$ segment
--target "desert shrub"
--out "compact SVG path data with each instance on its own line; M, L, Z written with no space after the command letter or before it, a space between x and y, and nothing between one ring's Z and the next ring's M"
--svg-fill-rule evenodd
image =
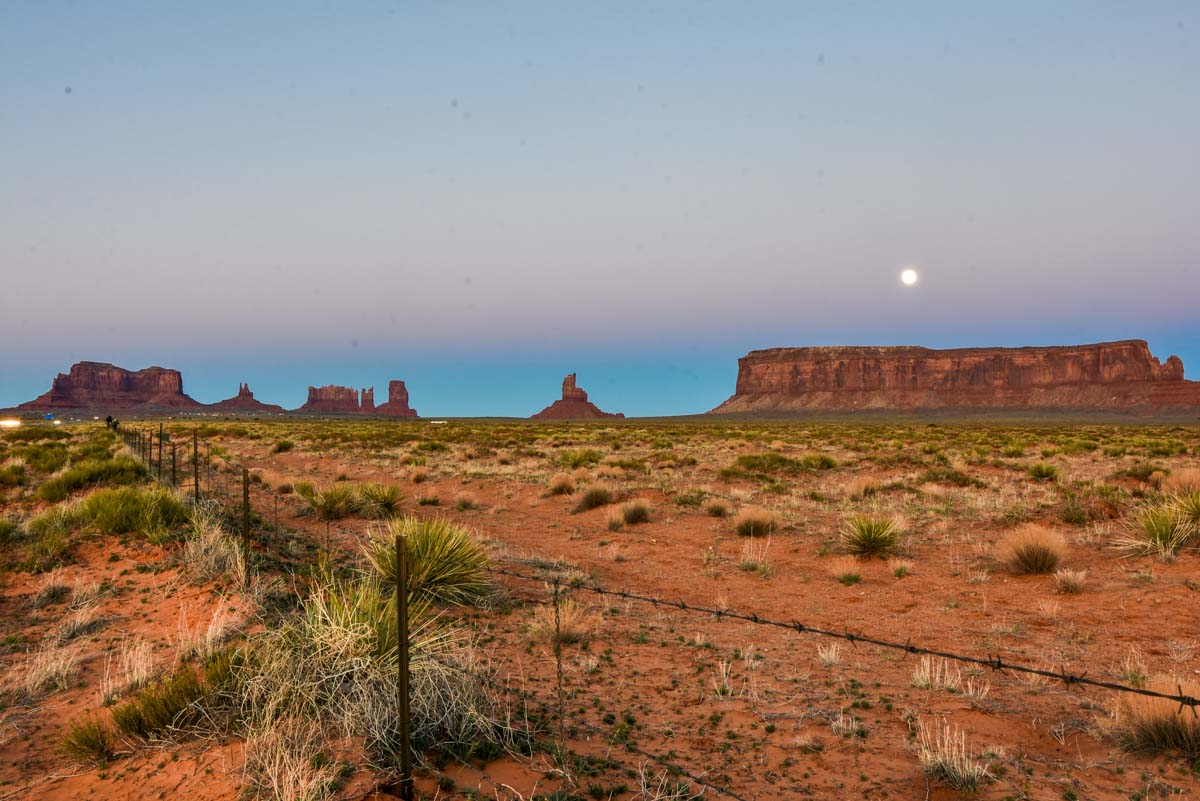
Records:
M946 484L959 487L973 487L977 488L986 486L985 482L959 470L948 467L934 467L926 470L916 480L916 484Z
M965 734L944 721L942 726L930 728L922 721L918 723L916 748L918 757L925 775L931 779L943 782L961 793L972 794L993 778L987 766L973 757L967 749Z
M480 506L477 499L471 495L467 494L461 494L455 500L455 508L459 511L467 511L476 509Z
M1039 462L1029 466L1026 473L1033 479L1037 481L1056 481L1059 477L1059 471L1057 467L1053 465L1043 462Z
M609 487L601 485L595 485L584 490L572 513L578 513L598 508L613 503L616 498L616 493Z
M1002 561L1014 572L1028 574L1054 573L1066 552L1066 542L1061 533L1038 524L1030 523L1021 526L1007 536L1002 542L1000 551Z
M1181 549L1188 546L1197 536L1196 528L1176 504L1166 503L1144 508L1136 517L1135 523L1117 541L1118 545L1142 554L1155 555L1164 560L1173 559Z
M131 699L115 706L112 711L114 724L124 735L145 739L162 734L172 729L185 727L194 724L199 718L201 711L197 703L205 694L194 667L183 665L170 676L160 682L148 686Z
M626 525L634 525L646 523L650 521L650 507L646 502L639 500L634 500L622 505L620 510L621 518Z
M736 467L744 471L763 473L779 473L819 472L834 469L839 465L834 458L826 454L808 454L798 459L791 458L778 453L770 452L759 454L748 454L737 457Z
M864 515L854 515L847 521L841 536L842 545L848 552L860 556L881 556L886 555L895 549L899 542L899 527L894 519L886 517L875 517Z
M1178 753L1189 759L1200 759L1200 719L1189 709L1167 699L1122 693L1117 700L1115 711L1117 737L1128 750L1147 753ZM1170 676L1154 676L1147 683L1147 689L1167 694L1180 694L1200 698L1200 683Z
M564 451L559 456L559 463L568 468L575 468L584 467L597 464L601 461L602 455L599 451L592 449L581 449Z
M0 468L0 485L5 486L23 486L27 481L27 476L24 464L8 464Z
M32 518L27 525L29 537L25 547L24 567L34 572L46 571L62 563L66 557L71 545L70 534L81 522L81 516L78 505L57 505Z
M705 504L704 511L710 516L720 518L726 517L729 512L728 506L724 501L714 500Z
M403 497L397 487L375 483L365 483L358 488L358 501L359 513L364 517L370 519L387 519L396 516L399 512Z
M116 735L110 726L92 717L88 716L80 720L70 722L62 743L62 750L70 758L84 762L106 763L115 753L116 743Z
M16 539L20 531L20 527L16 521L6 517L0 517L0 546L4 545Z
M583 644L589 642L600 623L600 618L587 610L572 599L568 598L558 600L558 618L556 626L555 607L553 603L538 606L525 630L526 635L532 640L546 642L552 645L556 644L556 631L558 645Z
M576 485L574 480L568 473L558 473L550 478L548 485L548 495L569 495L574 493L576 489Z
M484 601L493 592L488 572L490 559L483 544L465 528L443 519L423 520L411 516L390 521L385 532L374 532L364 547L364 554L378 576L386 583L395 584L395 539L397 535L406 537L408 559L407 574L409 595L451 604L475 604Z
M1082 592L1086 583L1087 574L1087 570L1071 570L1063 569L1055 572L1054 576L1056 587L1061 593L1074 594Z
M1200 494L1200 469L1192 468L1183 468L1173 472L1162 481L1161 488L1164 492L1175 494L1188 494L1195 495Z
M427 470L421 469L413 469L409 474L409 479L412 483L417 484L423 483L429 479L429 474Z
M286 453L294 449L295 443L286 439L282 439L274 443L270 450L272 454Z
M128 533L144 534L153 541L163 539L167 530L180 526L187 521L187 509L175 494L163 488L139 488L123 487L95 492L82 501L79 507L80 517L102 534L109 535Z
M64 690L72 686L76 678L81 657L77 648L72 648L44 645L28 654L22 662L0 674L0 691L27 701L35 700L48 692Z
M857 584L862 579L860 562L852 556L843 556L832 559L828 566L829 573L840 583L847 586Z
M768 535L781 525L779 517L775 512L757 507L747 507L740 511L734 518L733 525L735 530L739 535L748 537Z
M190 518L190 530L186 536L182 556L182 563L195 579L202 582L212 580L228 573L239 586L246 586L247 574L245 556L242 548L229 533L216 515L203 509L196 509Z
M33 445L20 449L19 454L28 466L42 473L53 473L63 468L69 458L69 454L65 445L57 442Z
M673 499L675 504L681 507L690 508L698 508L703 502L707 494L703 489L694 489L680 493Z
M301 495L308 503L311 511L318 519L327 521L343 519L354 514L358 507L358 498L354 486L347 484L334 484L326 487L314 489L309 493Z
M858 500L864 499L879 492L879 484L873 477L867 476L857 476L846 486L846 493L851 499Z
M1181 518L1196 530L1200 531L1200 489L1181 492L1175 497L1173 504Z
M42 483L37 490L38 497L46 501L57 502L65 499L71 493L91 485L100 484L125 485L138 483L144 480L148 474L147 469L140 463L129 457L118 457L113 459L83 461L67 469Z

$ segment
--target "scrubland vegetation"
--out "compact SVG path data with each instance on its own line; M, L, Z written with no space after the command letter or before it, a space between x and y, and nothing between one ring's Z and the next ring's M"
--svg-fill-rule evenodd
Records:
M690 612L676 603L865 635L1195 697L1200 666L1200 431L1197 427L758 423L589 423L585 424L258 421L164 423L171 436L201 438L202 502L194 504L190 462L177 489L158 482L117 437L94 425L28 426L0 433L0 585L5 623L0 654L0 788L101 787L115 796L148 797L162 789L146 776L200 770L235 796L309 800L361 794L395 782L398 768L396 537L406 541L418 793L426 797L495 797L502 781L530 800L719 798L704 781L749 797L924 797L928 791L984 798L1182 798L1200 782L1200 730L1190 712L1159 698L1068 688L1052 679L891 652ZM662 598L658 606L589 591L596 587ZM251 515L240 514L242 467L250 469Z

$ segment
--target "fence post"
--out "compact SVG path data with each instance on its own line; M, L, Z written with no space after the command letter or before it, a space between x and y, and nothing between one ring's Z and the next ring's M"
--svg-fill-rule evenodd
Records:
M160 423L160 428L158 434L158 477L161 483L163 468L163 440L164 432L162 423Z
M193 459L194 481L194 502L197 506L200 502L200 468L198 458L198 434L194 430L193 435Z
M175 442L172 442L171 455L171 483L172 487L177 487L177 447Z
M400 774L400 796L405 801L413 801L410 730L409 684L409 641L407 575L407 544L405 536L397 534L395 538L395 560L398 637L398 692L401 759Z
M243 491L242 495L243 529L243 539L246 558L248 563L250 553L250 514L249 491L249 478L248 469L243 468Z

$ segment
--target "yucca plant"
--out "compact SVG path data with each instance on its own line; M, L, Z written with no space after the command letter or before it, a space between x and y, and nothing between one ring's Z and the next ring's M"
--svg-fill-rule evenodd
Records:
M359 511L363 517L371 519L390 519L398 514L404 497L397 487L375 483L362 484L358 489L359 501Z
M358 507L358 497L354 487L348 484L335 484L323 488L313 489L307 494L300 495L309 503L312 512L318 519L327 521L343 519L353 514ZM300 493L300 485L296 484L296 490Z
M860 556L884 556L894 550L899 542L899 527L894 519L886 517L873 517L865 515L855 515L848 520L841 536L842 545L848 552Z
M1164 504L1147 508L1137 515L1136 524L1117 540L1118 545L1142 554L1155 555L1164 560L1171 560L1196 537L1197 530L1180 507L1173 504Z
M1174 505L1180 516L1193 527L1194 532L1200 532L1200 488L1178 493L1175 498Z
M443 519L422 520L414 517L404 517L390 521L385 531L373 533L364 549L365 556L385 584L395 584L395 539L397 535L406 537L408 558L407 575L409 592L416 597L424 597L441 603L460 604L476 604L490 596L492 588L487 571L490 565L490 559L482 543L465 528Z

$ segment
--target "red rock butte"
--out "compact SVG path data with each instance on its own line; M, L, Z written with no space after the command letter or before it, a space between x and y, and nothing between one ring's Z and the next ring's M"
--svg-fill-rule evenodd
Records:
M156 366L135 371L131 371L106 363L80 362L72 365L68 373L56 375L50 390L37 398L16 407L22 410L86 409L127 409L139 407L198 408L203 405L183 393L181 372Z
M257 400L247 384L239 384L239 390L236 396L210 405L211 409L221 411L268 412L284 412L283 407L275 404L267 404Z
M562 395L560 399L530 418L536 420L569 420L610 418L614 419L625 418L622 413L605 413L589 401L586 391L576 385L576 374L572 373L566 376L562 383Z
M388 387L388 401L374 408L375 414L404 418L418 418L417 410L410 408L408 391L403 380L390 380Z
M741 358L735 394L715 409L712 413L782 413L806 411L964 409L1103 411L1129 412L1200 411L1200 382L1185 380L1182 360L1172 355L1164 364L1152 355L1145 340L1126 341L1073 346L998 348L931 349L920 347L817 347L781 348L753 351Z
M309 387L307 401L296 411L341 414L373 414L403 418L417 418L417 412L409 406L408 392L403 381L389 381L389 398L387 402L378 406L374 403L374 387L364 388L360 391L349 387L330 385L319 387Z

